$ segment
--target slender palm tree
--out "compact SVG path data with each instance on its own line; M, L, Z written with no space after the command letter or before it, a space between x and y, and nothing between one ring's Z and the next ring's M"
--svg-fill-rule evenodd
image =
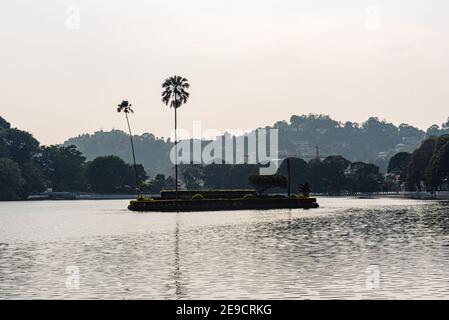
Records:
M174 108L175 118L175 178L176 200L178 200L178 159L177 136L177 109L187 102L190 94L186 91L190 86L187 79L183 77L179 76L173 76L168 78L163 82L162 86L163 90L162 95L162 99L163 103L171 108Z
M302 195L303 197L308 198L310 195L311 190L311 186L307 182L303 184L300 184L299 191Z
M122 101L118 106L116 111L120 113L124 111L128 127L131 145L133 160L134 169L136 186L136 190L138 194L139 197L140 195L140 190L138 178L137 167L136 163L134 146L133 141L131 129L128 116L129 113L134 113L134 112L131 107L133 106L127 101Z

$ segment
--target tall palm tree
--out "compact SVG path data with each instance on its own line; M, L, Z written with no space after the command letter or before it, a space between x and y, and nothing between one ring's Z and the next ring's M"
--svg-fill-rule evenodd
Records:
M175 178L176 200L178 200L178 159L177 136L177 109L187 102L190 94L186 91L190 86L187 79L183 77L179 76L173 76L168 78L163 82L162 87L164 91L162 93L162 99L163 103L171 108L174 108L175 118L175 153L176 151L175 160Z
M307 182L303 184L300 184L299 191L302 195L303 197L308 198L310 195L311 190L311 186Z
M125 114L128 127L131 145L133 158L134 169L136 186L136 190L138 194L139 197L140 195L140 191L138 177L136 161L135 157L135 153L132 135L131 129L128 116L129 113L134 113L134 112L131 107L133 106L127 101L123 101L118 105L117 110L117 112L122 113L120 112L124 112Z

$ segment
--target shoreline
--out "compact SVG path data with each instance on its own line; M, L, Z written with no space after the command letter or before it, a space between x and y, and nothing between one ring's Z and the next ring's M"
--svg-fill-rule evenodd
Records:
M449 200L449 191L441 191L434 195L428 192L391 192L369 193L353 193L327 194L311 193L311 196L316 197L355 198L364 198L368 199L383 198L398 198L407 199L430 200L441 200L439 201ZM138 197L134 194L83 194L65 192L52 195L32 195L27 198L29 199L19 200L15 201L39 201L50 200L54 201L59 200L134 200ZM155 194L145 194L146 197L159 197ZM287 195L282 193L279 195Z

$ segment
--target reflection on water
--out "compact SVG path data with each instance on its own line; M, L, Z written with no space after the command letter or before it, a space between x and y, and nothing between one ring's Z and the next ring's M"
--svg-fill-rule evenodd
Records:
M0 299L35 298L189 299L288 298L292 299L347 298L449 298L449 222L447 203L391 199L365 199L321 198L321 208L314 210L287 210L191 213L134 213L126 211L126 201L56 201L0 203ZM66 267L77 267L79 271L79 288L66 287Z

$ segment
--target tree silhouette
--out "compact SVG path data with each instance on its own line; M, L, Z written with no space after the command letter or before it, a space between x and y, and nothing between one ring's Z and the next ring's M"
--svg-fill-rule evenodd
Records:
M285 176L277 175L253 175L248 178L249 183L255 188L257 193L260 195L261 194L267 190L273 188L285 188L287 185L287 179Z
M131 129L128 116L129 113L134 113L134 112L131 107L133 106L129 103L130 102L123 100L118 106L116 111L120 113L124 111L128 127L130 139L133 158L134 171L135 175L136 190L138 194L139 197L140 195L140 190L138 178L137 167L136 163L134 146L133 141Z
M178 198L178 160L177 137L177 109L187 102L190 94L186 91L190 86L187 79L183 77L179 76L173 76L166 79L162 85L163 90L162 95L162 100L164 104L171 107L169 108L174 108L175 118L175 179L176 201Z
M305 183L300 185L299 190L299 191L305 198L309 197L311 191L311 187L307 182Z

